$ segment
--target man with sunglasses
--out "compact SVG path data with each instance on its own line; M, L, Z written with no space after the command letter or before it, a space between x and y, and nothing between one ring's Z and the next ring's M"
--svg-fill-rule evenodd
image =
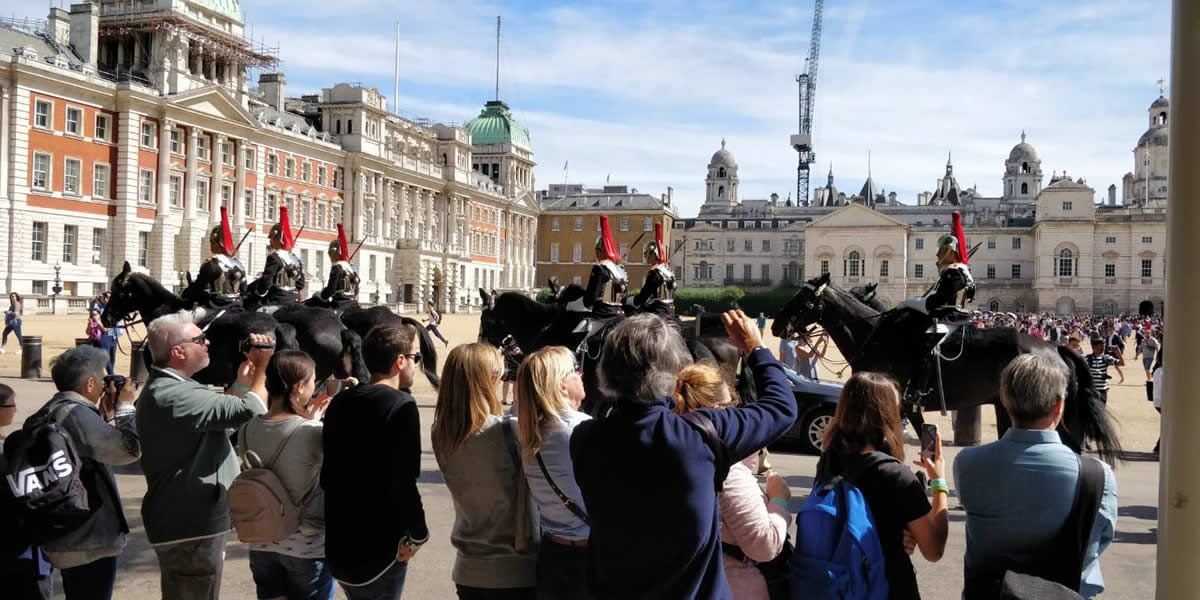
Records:
M183 600L219 598L226 535L231 529L226 496L227 488L240 471L238 461L229 440L229 432L255 416L266 412L265 369L274 351L274 341L269 335L251 334L246 359L238 368L236 381L223 393L214 391L190 378L209 364L208 344L204 332L193 323L189 314L182 312L158 318L148 326L147 337L153 361L149 379L137 403L136 420L143 447L142 469L149 485L141 507L146 533L160 563L162 597Z
M325 416L323 430L324 456L320 481L325 497L326 562L348 599L393 600L401 597L409 562L429 537L417 480L421 470L421 429L417 404L409 392L420 358L413 325L374 328L363 341L363 355L372 380L339 394L332 400Z

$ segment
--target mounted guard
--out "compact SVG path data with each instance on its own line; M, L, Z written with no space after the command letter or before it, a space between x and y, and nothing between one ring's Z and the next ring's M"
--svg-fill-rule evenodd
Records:
M292 252L295 242L291 229L287 207L280 206L280 221L271 227L269 234L269 251L262 275L250 285L247 297L247 307L264 312L272 313L281 306L297 303L297 294L304 289L305 281L303 262Z
M650 312L665 317L674 316L674 296L676 285L675 275L669 267L667 249L663 240L663 228L661 223L654 223L655 238L644 245L643 257L646 264L652 265L645 277L642 287L633 300L634 305L644 312Z
M600 320L609 320L623 315L621 304L628 288L628 276L625 270L620 264L620 256L612 235L607 215L600 216L601 234L597 239L595 248L597 263L592 267L583 301L586 306L590 308L593 317Z
M356 305L359 291L360 278L356 268L350 261L352 257L349 251L343 224L339 223L337 227L338 237L329 243L328 254L332 263L327 284L317 297L322 304L336 310L342 310Z
M197 320L212 311L240 309L246 288L246 273L243 264L235 256L237 249L234 245L228 216L227 207L220 207L221 223L210 231L208 239L212 256L201 265L196 277L180 295L183 300L194 303Z

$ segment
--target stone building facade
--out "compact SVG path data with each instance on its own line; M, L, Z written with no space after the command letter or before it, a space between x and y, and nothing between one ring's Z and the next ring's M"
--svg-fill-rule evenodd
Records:
M952 211L962 212L969 246L979 246L970 264L977 283L976 308L995 311L1115 314L1151 310L1161 314L1165 290L1167 134L1169 102L1161 96L1149 106L1149 126L1134 148L1135 169L1125 176L1125 190L1120 204L1113 185L1099 204L1084 180L1053 172L1045 186L1041 158L1023 133L1003 164L1001 197L986 197L957 183L950 159L932 191L919 194L915 205L902 204L868 178L857 195L837 191L831 170L826 185L815 190L812 206L795 206L773 194L766 200L739 200L736 193L737 163L723 143L708 165L706 201L695 218L681 218L675 222L675 237L682 250L671 259L678 276L685 287L769 287L798 283L827 271L840 288L878 282L879 295L891 303L924 293L936 280L935 256L937 237L949 231Z
M534 241L539 210L534 198L533 155L528 133L501 102L488 102L479 116L464 127L403 118L387 110L386 100L376 89L342 83L296 99L287 95L285 74L272 71L274 56L243 39L241 8L234 0L150 0L140 3L100 0L51 10L48 21L0 21L0 207L0 232L8 241L0 253L3 288L30 296L29 310L82 309L88 298L105 288L124 262L177 289L208 254L206 233L219 219L218 206L228 206L236 240L245 237L239 254L253 278L262 267L267 249L266 233L287 205L312 292L324 284L330 264L325 250L343 221L362 277L360 303L386 303L414 311L432 300L445 312L456 312L478 302L474 286L527 290L534 284ZM255 90L244 83L251 68L263 70ZM56 280L62 288L61 301L50 302Z

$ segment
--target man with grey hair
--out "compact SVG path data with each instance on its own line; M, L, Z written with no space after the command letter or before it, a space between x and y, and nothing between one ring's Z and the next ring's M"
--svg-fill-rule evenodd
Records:
M1062 418L1069 379L1067 365L1055 354L1023 354L1012 360L1001 375L1001 400L1013 424L999 441L961 451L954 463L954 476L962 506L966 509L965 598L992 598L1006 570L1055 581L1089 599L1105 589L1098 557L1113 540L1117 510L1117 487L1111 467L1095 459L1077 455L1062 442L1056 429Z
M723 483L729 465L752 455L784 434L798 416L791 386L782 366L762 343L756 323L739 310L725 313L722 318L731 341L743 352L747 372L752 373L758 394L756 402L736 408L695 410L703 424L695 425L672 411L677 372L692 362L679 332L656 315L644 314L629 318L614 327L604 342L598 375L602 389L614 397L613 409L603 417L580 424L570 437L571 456L591 525L589 541L590 587L598 598L728 598L730 593L724 576L716 488Z
M141 507L146 533L158 557L161 573L161 593L164 598L186 600L219 598L226 534L232 529L225 492L240 469L228 432L266 411L265 375L268 362L274 351L274 340L268 335L250 334L245 361L238 367L236 380L224 393L216 392L190 378L209 364L208 345L204 332L184 312L156 318L147 329L153 363L148 382L138 401L136 419L145 452L141 465L149 486Z
M111 596L117 569L117 558L124 549L129 530L110 465L126 465L137 461L141 454L141 445L134 421L134 390L131 382L118 391L115 383L104 381L108 354L96 347L84 346L72 349L55 358L50 370L57 392L41 409L26 421L25 428L47 421L56 423L66 431L78 455L81 467L79 477L86 489L90 515L78 527L43 543L42 549L53 566L60 569L66 598L103 598Z

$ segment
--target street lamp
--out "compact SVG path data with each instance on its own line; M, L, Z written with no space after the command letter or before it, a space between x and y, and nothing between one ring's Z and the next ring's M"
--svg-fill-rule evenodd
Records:
M57 263L54 268L55 274L54 285L52 288L53 297L52 298L52 313L57 313L56 308L57 298L62 290L60 274L61 268L61 264Z
M379 284L376 280L375 284L375 291L371 295L371 303L378 306L380 297L379 288Z

